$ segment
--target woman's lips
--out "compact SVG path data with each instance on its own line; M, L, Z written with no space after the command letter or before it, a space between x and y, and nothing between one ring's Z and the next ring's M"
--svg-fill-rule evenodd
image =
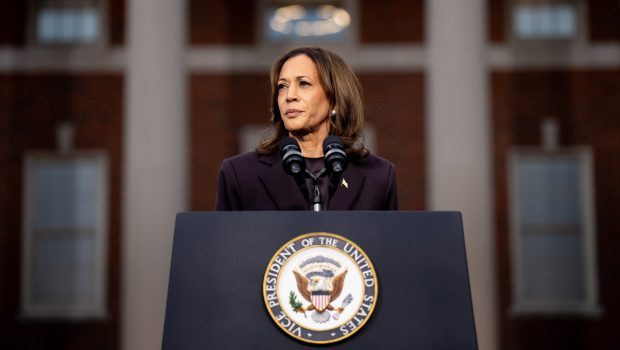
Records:
M289 117L294 117L299 115L303 112L302 111L295 109L290 109L286 111L285 115Z

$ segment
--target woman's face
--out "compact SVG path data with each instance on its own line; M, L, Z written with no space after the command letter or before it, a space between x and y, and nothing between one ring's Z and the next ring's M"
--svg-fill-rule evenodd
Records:
M327 136L328 126L329 103L325 91L322 87L315 63L307 55L298 55L287 60L282 67L280 73L278 83L278 105L280 113L286 129L293 134L319 133Z

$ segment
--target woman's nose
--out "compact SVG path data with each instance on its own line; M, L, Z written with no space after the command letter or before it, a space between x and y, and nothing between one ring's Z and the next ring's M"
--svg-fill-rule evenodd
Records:
M295 87L290 87L287 89L287 93L286 98L287 102L298 101L297 90Z

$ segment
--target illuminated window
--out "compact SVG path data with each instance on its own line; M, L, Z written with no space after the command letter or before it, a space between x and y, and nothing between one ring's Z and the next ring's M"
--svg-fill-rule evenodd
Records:
M99 43L103 40L103 11L104 1L100 0L41 0L32 2L32 34L33 42L39 44L51 44L74 45L94 44Z
M517 39L528 40L565 39L574 39L577 35L577 9L577 5L575 0L516 0L513 5L512 16L512 28L513 34Z
M509 159L511 182L510 190L511 210L511 244L512 248L513 300L512 309L517 314L564 314L568 313L596 315L600 312L597 296L594 202L594 193L591 150L586 147L549 152L533 149L520 149L513 151Z
M85 152L66 154L51 153L31 153L26 155L24 170L25 174L24 191L22 278L22 312L25 317L34 318L98 318L105 317L106 264L107 220L107 159L102 152Z
M350 33L351 17L349 11L340 2L330 1L319 1L315 2L309 1L278 1L267 4L264 8L264 34L267 40L274 42L286 42L303 40L322 41L337 41L342 40Z

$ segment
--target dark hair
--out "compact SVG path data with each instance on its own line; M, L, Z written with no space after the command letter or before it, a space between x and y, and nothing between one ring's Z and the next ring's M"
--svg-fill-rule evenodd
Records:
M364 123L363 92L358 79L351 69L340 56L326 49L321 48L301 47L288 52L273 64L270 75L271 91L270 107L272 115L271 120L273 124L273 133L256 148L256 152L263 155L276 153L281 139L288 134L283 122L278 105L278 81L281 70L286 61L295 56L305 55L311 59L316 65L321 85L324 89L330 105L329 110L336 110L335 116L329 115L329 134L338 136L342 140L347 154L354 161L361 161L368 157L369 151L359 142Z

